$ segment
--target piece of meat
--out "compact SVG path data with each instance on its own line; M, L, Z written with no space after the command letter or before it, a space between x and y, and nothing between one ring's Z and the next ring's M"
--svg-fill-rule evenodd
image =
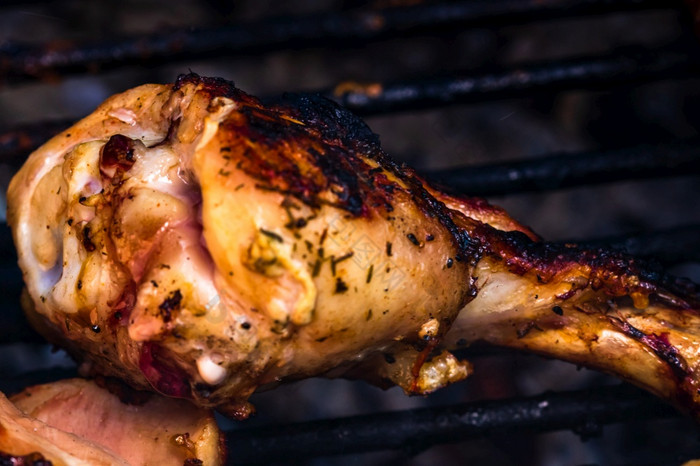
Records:
M194 466L198 464L213 465L223 464L222 439L212 413L195 407L187 402L156 396L147 396L136 405L123 403L117 396L89 381L81 379L70 379L28 388L9 400L0 394L0 453L10 457L23 457L24 464L34 464L71 465L185 465Z
M0 454L15 462L22 461L31 465L31 460L40 461L49 461L53 466L94 465L128 465L125 461L103 447L56 428L52 427L41 421L25 414L11 403L4 395L0 394Z
M450 195L427 185L408 168L396 165L381 150L376 136L353 115L320 97L291 95L265 104L221 80L186 74L173 85L145 85L110 98L91 115L37 149L13 180L8 193L8 213L29 295L27 316L42 333L85 363L83 370L120 377L139 389L149 388L242 418L250 414L249 394L282 381L317 375L363 377L378 383L394 382L410 393L426 393L468 376L471 365L454 357L449 350L480 341L527 349L615 373L697 414L700 346L697 290L620 254L542 243L534 233L484 201Z

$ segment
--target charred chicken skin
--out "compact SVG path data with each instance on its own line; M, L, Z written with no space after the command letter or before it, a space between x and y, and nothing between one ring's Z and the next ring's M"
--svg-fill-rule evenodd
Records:
M35 151L9 185L8 214L27 288L26 308L29 319L49 340L65 347L89 373L119 377L139 389L150 389L244 418L252 409L247 400L253 391L284 381L319 375L363 377L375 382L398 384L409 393L426 393L468 376L471 365L454 357L449 351L479 341L523 349L615 373L698 415L700 324L696 289L618 253L547 244L504 212L482 201L448 194L421 180L411 169L396 164L381 151L377 137L353 115L321 97L292 95L265 104L225 81L191 75L181 76L174 85L145 85L110 98L92 114Z

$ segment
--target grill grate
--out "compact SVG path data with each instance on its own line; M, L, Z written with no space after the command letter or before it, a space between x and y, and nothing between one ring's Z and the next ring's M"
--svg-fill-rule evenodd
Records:
M166 33L94 43L33 48L13 43L5 44L0 51L0 72L5 81L15 82L49 76L53 73L82 72L99 67L106 68L157 61L170 61L190 56L251 53L317 46L337 46L356 47L368 42L394 36L411 34L444 33L460 28L493 23L504 24L537 19L548 19L652 8L669 9L669 1L654 0L497 0L493 1L469 1L418 5L379 10L344 13L333 12L299 17L276 18L252 23L200 30L182 29Z
M675 176L691 175L700 173L700 139L651 146L640 146L606 151L577 154L558 154L513 162L506 162L481 166L469 166L431 172L427 175L456 190L479 196L490 196L535 191L544 191L618 181Z
M618 87L627 84L666 79L696 76L700 68L700 49L685 45L686 50L671 49L651 51L641 48L629 48L609 56L586 57L541 64L528 65L502 71L487 72L479 75L467 74L454 74L449 76L388 83L362 83L342 82L330 89L322 89L314 92L336 101L360 116L366 116L439 107L452 104L476 102L533 95L538 92L548 92L577 89L601 89ZM16 164L27 151L37 147L44 141L72 124L73 120L38 122L16 127L0 133L0 158Z
M269 426L230 432L227 437L230 450L235 453L237 464L279 462L294 458L300 459L343 454L348 452L359 453L389 449L401 449L415 454L435 444L454 442L491 435L518 432L544 432L563 429L573 430L583 436L599 434L603 425L623 421L645 421L678 416L673 410L649 395L627 386L609 388L552 394L534 397L472 403L441 407L417 409L395 413L391 412L337 419L316 421L287 425Z
M325 49L353 51L382 40L458 35L468 28L492 28L586 16L651 11L684 13L680 2L641 0L478 0L445 3L404 1L411 5L380 9L370 8L274 18L210 28L186 29L99 41L64 44L44 43L38 46L6 42L0 46L0 79L7 91L73 75L138 66L155 66L205 57L265 56L283 51ZM571 430L585 438L599 435L603 425L623 422L635 426L641 421L672 419L687 436L698 439L696 426L650 396L627 386L613 387L454 405L294 423L285 421L257 427L229 425L228 444L233 462L271 463L397 448L414 455L433 445L504 434L525 436L555 430ZM458 104L488 102L504 99L528 99L574 90L626 90L639 83L697 79L700 68L700 48L691 33L690 17L685 19L686 27L671 44L622 47L596 55L579 55L548 61L449 72L436 77L435 72L412 78L367 80L360 84L347 80L333 86L317 86L321 92L364 116L401 115ZM573 187L652 178L697 176L700 172L700 151L696 132L687 140L563 153L512 162L496 162L446 169L423 169L422 173L455 189L477 195L498 195L568 189ZM700 225L691 225L577 242L625 249L633 254L662 261L666 266L700 262ZM42 347L41 339L26 325L19 312L20 277L7 227L0 229L0 291L8 310L0 315L0 350L33 352ZM60 119L14 125L0 133L0 163L16 168L27 152L74 121ZM0 389L11 392L27 385L74 375L75 368L47 368L32 371L18 369L0 380ZM696 443L647 461L677 461L700 455ZM42 2L11 2L23 5ZM479 359L471 350L467 357Z

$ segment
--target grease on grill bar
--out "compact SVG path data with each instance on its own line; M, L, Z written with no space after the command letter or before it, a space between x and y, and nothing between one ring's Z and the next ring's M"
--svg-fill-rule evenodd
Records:
M679 417L672 409L647 394L628 386L598 388L591 390L551 394L535 397L461 404L452 406L383 413L337 419L229 431L226 437L229 451L234 452L236 463L263 463L343 454L348 452L359 453L392 449L403 449L415 454L432 445L459 441L507 432L544 432L562 429L572 430L585 437L597 434L604 424Z
M657 0L500 0L493 1L442 3L364 11L336 12L304 16L268 19L246 24L240 24L217 28L195 30L185 29L152 35L93 43L56 46L52 44L36 49L20 44L4 44L0 49L0 74L6 82L46 77L56 73L83 72L97 67L110 68L148 61L149 63L170 61L185 57L224 54L241 54L274 50L292 49L312 46L355 45L388 37L428 32L440 33L477 24L481 26L496 23L505 24L523 21L641 9L678 7L681 3Z

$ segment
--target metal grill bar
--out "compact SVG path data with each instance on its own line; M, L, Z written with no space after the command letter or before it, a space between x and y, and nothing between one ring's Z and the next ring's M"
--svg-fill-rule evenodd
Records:
M47 3L47 0L3 0L2 4L0 4L0 9L11 8L19 6L24 6L28 5L35 4Z
M641 233L623 236L618 236L589 241L570 241L584 248L597 248L602 247L619 250L636 257L652 259L666 266L670 266L688 262L700 262L700 224L676 227L666 230L649 233Z
M656 178L700 174L700 140L694 138L690 140L658 145L648 145L598 152L553 155L539 158L479 166L451 168L427 173L428 177L457 191L477 196L488 196L538 191L545 191L624 180Z
M538 92L552 92L576 89L598 90L611 88L624 83L640 83L658 79L696 76L700 66L700 54L695 50L652 50L630 47L610 56L578 58L525 66L490 73L457 75L437 78L384 84L371 83L346 91L327 92L337 95L336 100L359 115L371 115L455 104L516 97L531 96ZM344 89L340 86L335 89Z
M431 79L421 79L396 83L368 83L363 85L339 84L329 90L320 90L319 93L338 102L359 115L368 116L393 112L502 98L531 96L536 92L552 92L575 89L601 89L632 82L643 82L657 79L690 76L696 76L700 66L700 53L693 51L671 50L651 52L647 50L632 48L610 56L581 58L536 65L524 66L492 73L457 75ZM54 135L73 124L73 120L57 120L18 126L0 133L0 161L19 166L27 154Z
M77 367L54 367L52 368L23 372L22 374L11 377L5 377L0 380L0 392L9 395L17 393L30 386L52 382L78 376Z
M20 125L0 133L0 162L18 167L23 163L29 153L38 147L56 134L69 127L76 121L74 120L57 120L51 121Z
M340 13L334 12L300 17L268 19L252 23L197 30L185 29L139 37L58 47L50 45L34 48L19 44L5 44L0 49L0 75L3 81L13 82L50 76L56 73L82 72L100 67L104 69L144 62L151 64L188 57L199 57L221 54L243 54L318 46L357 46L367 42L393 36L431 32L442 33L476 24L483 26L495 23L503 24L559 17L566 17L650 8L667 8L680 7L681 3L656 0L481 0Z
M668 418L678 414L658 400L629 386L599 388L588 391L565 392L528 398L470 403L453 406L384 413L329 420L314 421L296 424L268 426L227 432L228 451L233 452L237 464L260 463L336 455L350 452L357 453L394 449L402 449L415 453L432 445L513 432L544 432L563 429L573 430L583 435L591 435L599 432L603 425L621 422Z

